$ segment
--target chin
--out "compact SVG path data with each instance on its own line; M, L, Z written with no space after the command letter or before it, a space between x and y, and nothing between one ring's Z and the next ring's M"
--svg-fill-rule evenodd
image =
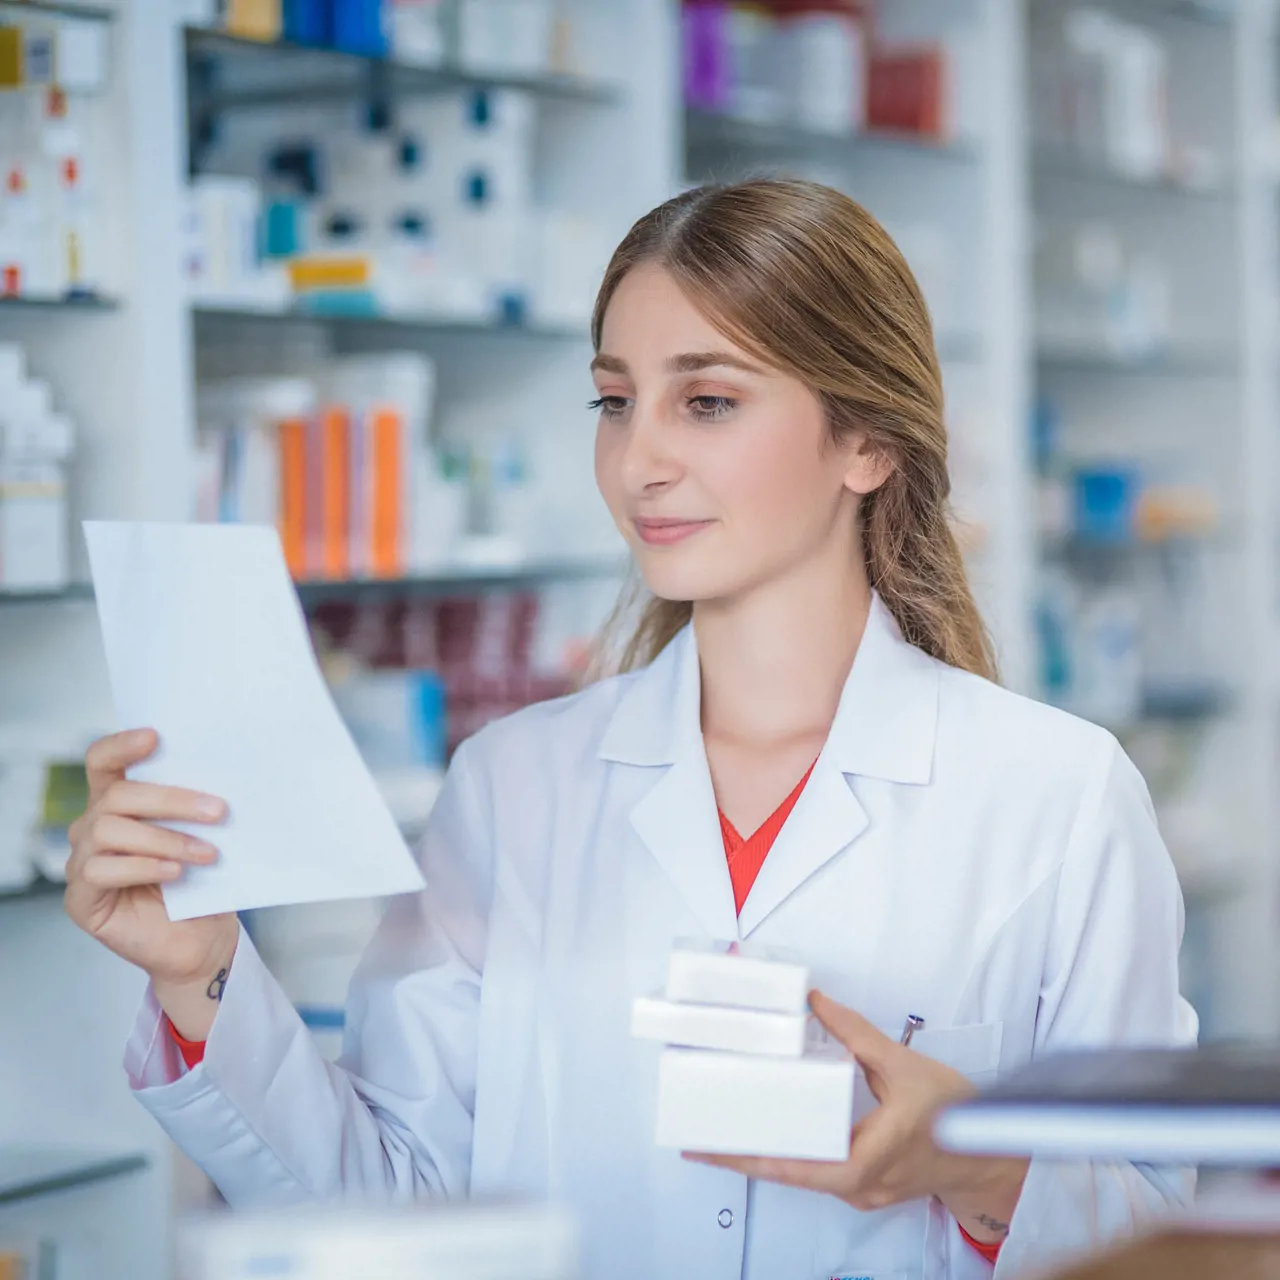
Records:
M659 599L691 603L724 598L735 594L739 586L736 575L728 573L721 567L708 563L705 558L692 556L673 556L668 553L656 553L648 546L635 549L634 558L648 591Z

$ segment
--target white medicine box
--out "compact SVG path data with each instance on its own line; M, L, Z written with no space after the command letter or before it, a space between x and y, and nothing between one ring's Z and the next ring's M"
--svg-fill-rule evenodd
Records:
M678 942L671 951L666 992L636 999L632 1012L632 1035L665 1044L659 1060L656 1141L659 1146L704 1153L841 1161L848 1153L854 1113L856 1064L841 1046L831 1044L808 1013L809 970L803 959L744 943Z

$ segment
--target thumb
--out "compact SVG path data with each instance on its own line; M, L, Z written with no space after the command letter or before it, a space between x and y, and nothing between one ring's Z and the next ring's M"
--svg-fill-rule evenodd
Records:
M810 995L811 1008L825 1028L848 1049L868 1073L883 1076L892 1054L899 1046L860 1014L844 1006L815 990Z

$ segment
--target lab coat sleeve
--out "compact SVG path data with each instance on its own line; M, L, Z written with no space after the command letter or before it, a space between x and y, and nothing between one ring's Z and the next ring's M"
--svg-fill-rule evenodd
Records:
M349 998L344 1053L339 1066L327 1062L243 931L202 1064L185 1072L153 994L148 992L126 1054L126 1069L137 1096L177 1144L208 1174L232 1206L288 1203L347 1195L397 1199L466 1193L469 1178L480 982L486 939L487 901L492 878L486 822L464 746L455 757L419 851L428 889L393 901L356 975Z
M1114 740L1110 740L1084 789L1077 817L1058 875L1056 904L1044 965L1033 1055L1037 1056L1071 1048L1124 1045L1183 1046L1195 1043L1197 1016L1179 994L1177 956L1183 929L1183 904L1173 865L1160 837L1144 779ZM999 1280L1035 1271L1137 1227L1188 1202L1194 1192L1195 1170L1108 1162L1053 1163L1033 1160L994 1275Z

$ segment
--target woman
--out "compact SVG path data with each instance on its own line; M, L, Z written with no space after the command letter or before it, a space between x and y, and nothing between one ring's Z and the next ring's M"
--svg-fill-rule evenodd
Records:
M906 264L878 224L843 195L808 183L758 181L685 193L642 219L616 251L594 317L598 484L653 596L624 652L625 673L492 725L458 750L421 851L428 891L393 904L351 991L344 1065L328 1066L232 917L168 923L157 888L216 851L154 824L175 819L218 821L220 801L124 780L156 744L148 731L107 738L89 752L92 804L75 829L67 899L72 917L153 979L126 1060L138 1097L236 1205L353 1194L415 1196L509 1193L567 1201L584 1226L590 1277L976 1276L1011 1273L1121 1230L1189 1192L1189 1177L1120 1164L1070 1167L947 1156L929 1138L932 1114L983 1076L1051 1050L1094 1043L1189 1044L1196 1022L1176 990L1182 902L1139 775L1106 732L1002 691L949 525L941 382L925 305ZM657 1049L628 1037L630 1000L661 985L672 939L690 934L804 948L823 994L813 1010L860 1059L880 1104L855 1130L846 1163L682 1159L653 1145ZM927 1019L931 1058L885 1036L910 1010Z

